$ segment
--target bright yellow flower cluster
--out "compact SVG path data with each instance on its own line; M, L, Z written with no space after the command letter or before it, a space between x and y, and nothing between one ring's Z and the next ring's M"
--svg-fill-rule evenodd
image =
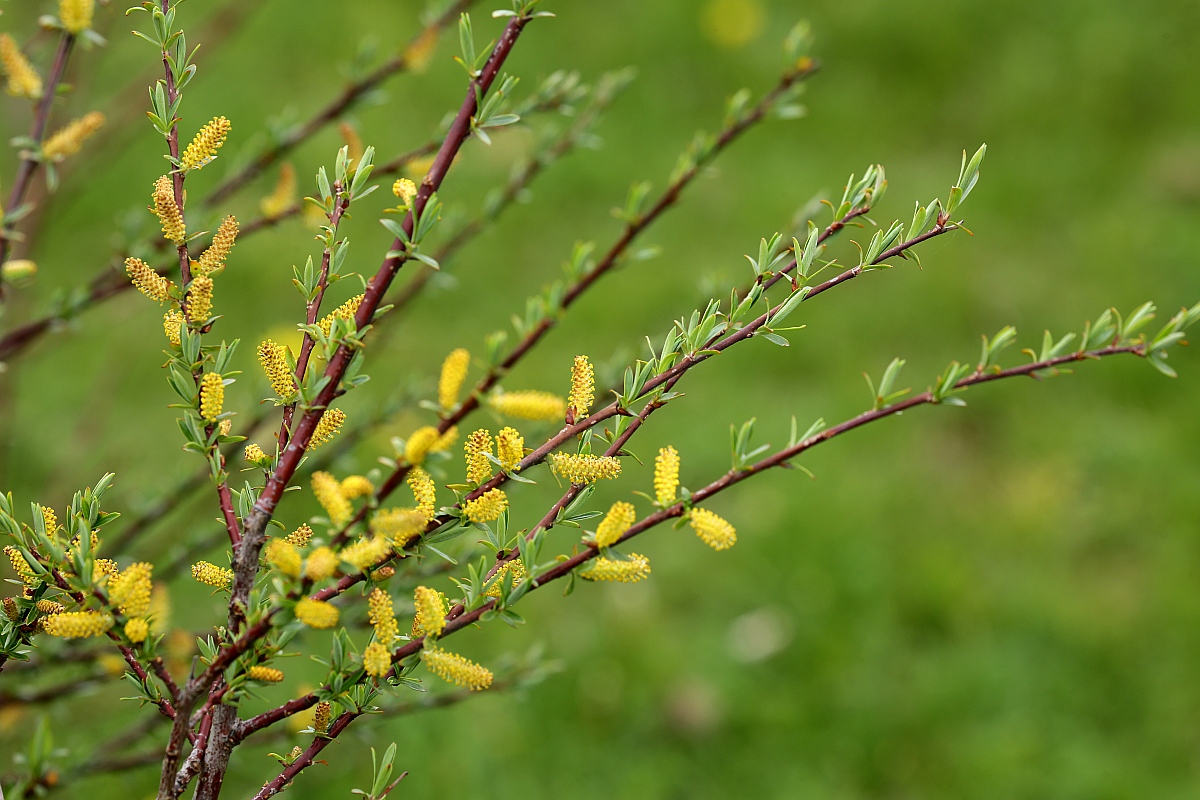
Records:
M0 34L0 66L7 77L7 93L13 96L35 99L42 97L43 87L41 78L26 58L17 44L8 34Z
M422 516L426 523L432 520L436 513L436 486L430 475L420 467L414 467L410 472L407 478L407 482L413 493L416 504L416 509Z
M494 581L487 591L485 596L499 598L501 593L501 587L506 579L505 575L511 575L512 584L514 588L524 580L526 573L522 560L518 558L507 562L498 570Z
M298 601L295 607L295 617L309 627L316 629L326 629L334 627L337 623L339 616L339 609L330 603L305 597Z
M636 583L649 577L651 571L649 561L645 556L630 553L627 560L617 560L600 557L595 559L589 569L579 573L581 578L592 581L607 582Z
M142 294L161 303L170 300L169 291L173 282L160 275L142 260L136 257L130 257L125 260L126 272L134 285Z
M410 633L411 638L415 638L426 635L427 632L423 623L422 609L420 603L415 603L415 612ZM440 609L433 612L435 616L435 620L441 618L444 622L444 617L449 607L448 599L444 593L434 590L431 590L436 597Z
M211 120L200 129L187 147L180 160L181 169L187 171L200 168L216 158L216 152L224 143L232 125L226 117L220 116Z
M80 118L74 120L50 136L41 147L44 158L51 161L60 162L79 152L84 142L98 131L105 123L106 119L103 113L93 111Z
M524 456L524 440L522 435L516 430L510 427L505 427L500 430L496 437L497 457L505 470L512 471L517 466Z
M299 551L293 544L286 539L273 538L267 544L264 555L269 564L286 576L296 578L300 576L302 561Z
M36 608L39 613L46 615L59 614L65 612L65 607L60 603L52 600L44 599L36 602Z
M311 480L312 490L317 500L325 511L333 525L340 526L349 520L353 512L352 506L342 493L340 483L331 473L319 471L313 474Z
M39 509L42 517L46 532L52 536L57 532L58 526L56 514L52 508L39 504Z
M257 443L251 443L244 448L244 458L249 464L260 465L266 462L268 458L267 454L262 449Z
M340 563L338 555L330 548L326 546L322 546L313 550L306 559L304 574L306 578L315 582L320 582L335 574Z
M137 644L143 642L148 637L150 629L149 624L144 618L135 618L127 621L124 627L124 632L127 638L133 643Z
M187 304L187 320L194 325L201 325L205 323L211 314L213 302L213 293L214 285L212 279L204 274L193 279L188 289Z
M179 347L181 343L181 332L184 320L183 314L177 308L172 308L164 314L163 323L164 333L173 347Z
M377 679L385 678L391 668L391 654L386 646L377 641L372 641L365 649L363 655L363 662L364 668L368 675Z
M295 198L297 182L295 169L290 162L284 162L281 166L278 180L271 194L263 198L260 203L260 209L265 217L269 219L274 219L280 216L295 203Z
M203 584L220 589L228 588L233 581L234 576L232 570L225 569L204 560L192 565L191 570L194 579Z
M489 490L477 498L464 503L462 508L463 514L467 519L473 522L485 523L497 519L508 506L507 495L497 487Z
M412 200L416 195L418 191L416 184L411 180L407 178L399 178L393 183L392 190L393 194L401 200L403 206L406 207L410 205Z
M680 460L678 452L671 446L660 449L655 461L654 486L657 503L661 506L669 506L675 502L679 482Z
M94 9L94 0L59 0L59 17L65 29L70 33L75 35L91 27Z
M424 662L432 672L448 682L467 688L472 691L487 689L493 682L493 675L490 670L457 654L434 647L426 647L424 653Z
M220 374L213 372L205 372L201 378L199 396L200 416L210 423L215 422L217 417L222 413L224 397L224 383Z
M200 276L210 275L224 266L227 258L234 246L239 230L239 225L235 216L229 214L221 222L217 232L213 237L210 245L193 265L193 274Z
M306 524L301 524L298 528L287 536L286 540L292 544L299 547L308 545L313 536L313 532L310 526Z
M417 465L422 464L429 453L445 451L452 447L457 439L457 427L452 426L443 434L434 426L423 426L414 431L405 442L405 460L411 465Z
M149 610L152 588L151 574L154 566L146 561L133 564L109 581L109 601L123 614L130 617L144 617Z
M335 319L347 320L353 320L358 309L366 295L360 294L346 301L325 317L318 323L324 335L329 336L332 329L332 324Z
M391 541L393 547L398 550L406 546L412 539L423 531L427 523L426 515L417 509L407 508L394 508L379 510L371 520L370 527L373 532Z
M613 504L597 528L595 535L596 544L600 547L612 547L620 538L632 525L636 518L636 511L634 506L627 502L619 501Z
M370 480L364 476L360 475L351 475L342 480L341 485L341 489L344 496L348 499L352 500L372 494L376 489Z
M562 397L546 392L530 390L512 392L496 393L490 397L490 405L499 413L506 416L533 421L561 422L565 418L566 402Z
M15 546L8 545L3 548L6 555L7 555L14 570L25 584L32 584L38 580L37 576L32 569L23 555Z
M392 542L385 537L378 536L374 537L364 537L343 549L339 554L341 560L352 565L360 572L368 569L381 561L392 553Z
M490 432L485 429L479 429L470 434L465 441L464 447L466 462L466 477L468 482L474 484L480 484L488 480L493 474L492 465L487 456L493 453L493 445Z
M314 709L314 714L312 724L313 729L320 733L326 732L330 723L332 707L328 701L320 701Z
M613 479L619 476L621 471L621 463L616 457L585 454L552 453L550 457L551 467L555 473L576 485L588 485L602 479Z
M368 619L374 629L376 640L380 642L385 646L390 646L398 636L399 630L391 597L383 590L377 587L368 595Z
M728 522L711 511L701 508L694 508L689 515L689 523L701 539L714 550L724 550L733 546L737 540L735 528Z
M278 669L260 665L253 665L247 671L247 676L252 680L267 683L276 683L281 682L284 678L284 673Z
M344 411L334 408L327 408L322 415L311 437L308 448L310 450L317 448L329 442L338 432L346 419L346 415Z
M260 343L258 350L259 361L272 387L280 401L286 402L291 400L297 392L292 372L288 365L286 355L288 348L284 345L268 339Z
M585 354L576 357L573 364L571 380L571 388L567 401L568 408L574 409L574 414L576 421L586 417L594 400L594 368Z
M459 393L465 380L470 363L470 354L468 350L459 348L452 351L443 362L438 385L438 392L439 404L443 410L447 411L457 406Z
M186 237L186 229L179 206L176 204L172 180L168 174L156 180L152 198L153 204L152 209L159 219L164 237L177 245L182 244Z
M52 636L69 639L94 637L102 635L112 627L114 621L111 615L94 611L81 611L79 612L69 612L45 617L42 622L44 630Z
M423 586L417 586L414 593L415 617L424 636L438 636L444 631L446 620L446 611L441 593L433 589Z

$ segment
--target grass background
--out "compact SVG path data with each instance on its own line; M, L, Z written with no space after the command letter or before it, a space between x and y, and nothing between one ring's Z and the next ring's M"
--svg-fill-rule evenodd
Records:
M568 598L542 591L522 603L528 626L465 633L452 647L489 664L539 644L564 668L526 693L495 693L442 712L359 723L297 785L298 796L339 796L369 781L369 744L399 743L404 797L1197 798L1199 794L1200 519L1196 355L1182 350L1173 382L1133 359L1086 366L1048 385L1013 381L969 393L967 409L920 409L814 450L804 461L817 480L781 471L746 484L711 504L739 527L737 548L713 554L686 531L658 530L636 546L654 561L654 579L635 586L584 586ZM1181 0L1144 6L1107 0L1031 3L733 0L546 2L559 17L532 25L509 64L526 88L559 67L597 74L635 64L640 76L599 127L604 149L572 156L538 183L532 197L466 250L367 365L373 382L344 404L353 416L394 386L425 387L451 347L474 348L554 276L576 240L612 241L618 225L609 215L634 180L662 184L693 130L718 126L724 98L744 85L765 90L778 70L778 42L797 17L811 19L823 68L804 97L808 118L755 129L645 238L664 254L605 279L506 384L561 391L571 356L626 357L721 287L747 280L743 257L815 195L839 192L848 174L879 161L891 184L877 219L908 218L913 200L947 195L962 150L989 143L982 179L963 209L970 231L932 241L915 265L873 275L804 308L789 350L757 342L690 375L675 411L656 416L633 449L646 460L665 442L682 451L685 484L698 487L728 467L728 425L757 416L761 440L784 441L789 418L840 420L869 402L860 372L878 373L894 355L908 359L906 384L922 390L949 360L975 358L979 335L1015 323L1027 347L1116 305L1123 312L1150 298L1167 314L1200 298L1200 49L1200 7ZM117 471L111 508L134 513L197 466L181 454L161 368L158 313L142 297L122 296L39 345L0 376L0 483L19 498L63 506L74 489ZM256 144L255 131L282 115L302 119L342 85L340 69L364 38L388 52L416 31L417 2L269 0L201 53L182 113L185 135L216 113L230 117L235 132L221 159L188 183L200 193ZM140 116L154 54L126 33L132 20L106 10L98 21L112 45L77 57L69 110L105 109L115 125L67 175L33 251L42 275L17 301L6 324L38 311L56 290L84 282L113 252L114 219L143 205L163 148ZM248 413L263 394L252 344L300 315L290 269L317 248L298 222L241 244L216 289L221 336L244 339L231 406ZM400 77L351 117L367 141L387 156L422 142L460 97L462 80L445 41L425 75ZM0 754L17 751L38 713L48 715L67 770L102 735L138 714L111 682L66 703L0 709ZM469 144L442 193L450 209L472 210L534 139L517 133ZM172 518L133 556L169 559L191 535L223 536L207 494ZM364 469L428 415L406 412L336 465L339 475ZM386 242L373 205L349 223L353 267L370 275ZM244 747L228 777L229 796L247 796L275 771L267 753L290 745ZM185 584L173 588L175 625L201 630L220 617L221 601ZM71 785L98 798L152 795L156 769ZM263 691L260 704L280 702L320 678L319 665L288 661L289 682ZM339 138L329 129L294 154L301 177L332 161ZM516 521L531 525L555 489L548 480L514 494ZM628 461L624 479L597 495L597 505L649 486L649 472ZM47 3L7 4L0 28L24 32ZM8 137L28 125L24 106L8 100L0 127ZM295 495L280 511L289 527L313 513L312 501ZM224 208L249 218L269 179ZM216 7L192 0L180 9L189 32ZM478 39L500 27L476 13ZM845 237L830 253L856 257Z

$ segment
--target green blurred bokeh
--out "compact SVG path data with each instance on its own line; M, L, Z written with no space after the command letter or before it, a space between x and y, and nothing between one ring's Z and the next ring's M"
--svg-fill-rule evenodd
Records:
M714 554L686 530L660 529L636 544L654 562L653 580L634 586L584 586L565 599L552 588L522 603L528 626L463 633L452 648L490 664L540 643L564 668L524 694L496 693L432 714L358 722L296 786L297 797L340 797L369 781L369 744L399 743L399 766L412 772L397 797L1200 798L1200 459L1200 362L1183 349L1174 382L1134 359L1086 365L1051 383L1008 382L969 393L970 407L916 410L817 448L803 461L817 479L782 470L745 484L711 504L740 529L735 549ZM397 386L427 386L451 347L474 348L552 278L577 239L610 243L618 227L609 214L635 180L661 185L694 129L718 126L724 99L742 86L767 89L779 69L778 41L800 15L811 20L823 69L806 92L807 119L765 124L732 149L647 238L664 253L605 278L505 385L562 391L571 356L629 357L719 288L743 284L759 237L787 227L795 210L875 161L887 166L890 188L876 219L908 218L913 200L947 195L962 150L989 143L982 179L962 211L971 231L932 241L916 264L869 276L804 307L789 350L754 342L690 374L674 410L657 415L632 448L644 461L666 442L682 451L684 484L698 487L728 468L728 425L757 416L760 440L782 443L791 417L840 421L869 402L861 374L905 357L907 384L922 390L948 360L975 358L979 336L1012 322L1030 347L1047 327L1061 335L1111 305L1125 311L1151 298L1165 313L1200 299L1200 6L1189 0L1033 3L735 0L545 2L559 16L531 25L509 64L527 89L556 68L579 69L586 79L631 64L640 76L600 125L604 149L572 155L537 184L531 197L462 254L367 363L372 382L344 405L354 415ZM181 447L163 374L158 311L132 292L90 313L11 364L0 380L3 438L0 483L18 497L63 507L73 490L115 470L114 509L134 513L198 465ZM203 46L182 113L185 134L218 113L235 123L222 159L188 182L196 193L215 183L270 119L307 116L343 84L341 68L365 37L387 52L416 31L417 2L269 0L223 39ZM99 22L112 46L78 56L70 110L106 109L116 128L68 172L33 253L42 273L8 319L35 313L57 289L81 283L110 258L115 218L144 204L163 149L141 114L154 53L127 34L131 21L107 10ZM309 230L296 221L242 243L217 287L218 335L243 338L230 404L248 414L263 392L252 344L301 315L290 269L318 250ZM351 119L385 158L420 143L461 97L462 75L445 40L426 74L401 76ZM114 682L47 709L58 743L78 754L140 713ZM527 131L469 144L442 192L448 210L472 211L534 139ZM209 530L221 561L215 506L204 494L131 555L166 559L196 530ZM388 236L376 222L382 191L348 224L354 269L371 274ZM277 770L267 751L287 752L292 741L240 749L227 783L230 797L247 796ZM407 412L336 465L338 475L366 469L429 414ZM73 796L149 797L158 778L154 768L70 786ZM182 584L175 591L175 624L201 630L222 617L221 600ZM330 128L293 156L302 177L331 162L340 139ZM513 493L518 524L537 520L556 488L548 480ZM291 679L253 705L282 702L321 673L304 657L285 663ZM648 471L627 460L624 479L597 494L597 507L649 486ZM35 716L0 715L0 754L16 751ZM45 3L9 4L0 26L25 31ZM314 511L310 500L293 494L279 515L291 527ZM222 209L250 218L269 178ZM11 137L28 123L23 106L6 101L2 133ZM194 1L181 8L194 40L213 5ZM476 12L478 38L496 34L500 24ZM831 252L855 258L845 237ZM568 550L569 531L550 538Z

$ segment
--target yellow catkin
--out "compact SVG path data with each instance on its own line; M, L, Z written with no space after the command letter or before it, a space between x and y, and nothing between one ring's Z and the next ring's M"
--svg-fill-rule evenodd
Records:
M386 647L391 645L398 636L399 630L394 611L393 601L388 593L379 588L374 588L368 597L368 619L374 628L376 640Z
M94 565L94 574L99 584L104 585L110 579L119 573L118 567L115 561L111 559L100 558L95 560Z
M261 447L255 443L251 443L244 448L244 457L247 462L252 464L259 465L267 461L268 457Z
M260 364L279 400L285 402L291 400L296 392L296 388L293 374L288 365L286 354L289 350L286 346L268 339L260 343L258 350L258 356Z
M404 457L408 464L416 466L423 463L428 454L434 451L442 439L442 435L435 426L424 426L417 429L406 439Z
M575 419L581 419L587 416L594 398L595 391L594 384L594 369L586 355L575 356L572 370L571 381L571 389L567 399L567 406L574 410Z
M431 671L446 681L473 691L486 689L492 684L493 674L490 670L457 654L434 647L426 647L424 654L424 662Z
M315 582L319 582L327 579L335 574L341 561L338 556L330 547L322 546L314 549L309 555L305 563L304 574L306 578Z
M179 347L181 343L181 332L184 319L183 315L178 309L172 308L164 315L163 322L164 333L172 347Z
M129 617L143 617L149 612L152 587L151 574L154 566L146 561L133 564L109 581L109 601L123 614Z
M353 512L352 506L342 493L340 482L328 472L318 471L312 475L311 484L314 495L328 516L331 523L340 526L349 520Z
M469 435L464 444L464 448L466 463L466 478L469 483L480 484L489 479L493 473L492 463L487 456L493 453L493 445L490 432L485 429L479 429Z
M40 511L46 531L49 535L53 536L56 532L58 528L57 516L53 509L47 506L39 505L38 507Z
M125 262L126 272L134 285L142 294L161 303L170 300L169 291L173 282L160 275L145 262L135 257L128 257Z
M412 200L417 194L418 190L416 184L411 180L407 178L399 178L393 183L392 190L393 194L400 199L403 207L407 207L411 204Z
M648 578L651 571L649 561L645 556L630 553L627 560L617 560L600 557L595 559L588 569L579 573L580 577L588 581L634 583Z
M711 511L701 508L694 508L689 515L689 523L696 533L708 546L718 551L728 549L736 543L736 530L731 524Z
M342 480L341 485L342 492L345 497L352 500L372 494L376 489L370 480L364 476L360 475L351 475Z
M302 560L299 552L295 546L285 539L274 538L268 542L264 554L268 563L281 573L290 577L295 578L300 577Z
M256 665L250 667L247 671L248 678L255 681L267 683L276 683L281 682L284 678L284 673L278 669L260 665Z
M565 418L566 402L564 398L547 392L529 390L512 392L498 393L490 397L490 404L500 414L511 417L533 421L559 422Z
M317 448L332 440L346 420L346 413L340 409L328 408L323 413L312 435L308 446L309 450Z
M186 237L186 229L179 206L176 204L171 176L163 176L157 179L152 196L153 204L152 209L159 218L164 238L178 245L183 243Z
M181 158L181 168L185 171L200 168L216 158L216 152L224 143L232 125L226 117L220 116L211 120L202 127L187 147Z
M312 724L313 729L318 733L322 733L326 732L330 723L332 714L332 705L327 701L321 701L315 706Z
M415 467L410 472L407 478L407 482L413 493L417 506L416 510L421 514L426 523L431 521L436 513L436 486L430 475L420 467Z
M486 523L497 519L508 506L508 500L506 494L497 487L489 490L476 499L465 502L462 507L463 515L472 522Z
M444 631L446 620L446 612L441 593L433 589L423 586L417 586L414 592L414 603L421 630L425 636L438 636Z
M145 641L150 631L149 625L146 619L142 618L135 618L129 620L124 627L124 631L127 638L133 643L137 644Z
M215 422L216 418L222 413L224 397L224 385L222 377L219 373L207 372L202 375L200 385L199 402L200 416L210 423Z
M287 535L286 540L295 546L301 547L309 544L313 536L313 532L310 526L306 524L302 524L295 530Z
M49 615L63 613L66 608L60 603L46 599L36 602L36 608L39 613Z
M112 615L94 611L71 612L45 617L42 623L45 631L52 636L69 639L94 637L102 635L112 627L114 621Z
M326 602L305 597L296 603L295 612L296 618L309 627L317 629L327 629L336 625L339 617L338 607Z
M394 548L399 549L403 548L417 536L424 531L428 521L426 516L422 511L412 508L394 508L379 510L371 520L370 527L373 532L390 540Z
M391 654L387 647L376 640L370 643L364 650L363 659L364 668L368 675L377 679L385 677L391 669Z
M679 455L673 446L662 447L655 459L654 488L657 503L661 506L669 506L675 502L679 481L680 460Z
M341 560L350 564L358 571L365 571L379 563L391 554L392 550L391 541L384 537L364 537L340 551L339 556Z
M25 584L31 584L39 580L22 553L14 546L9 545L4 547L4 551L8 558L14 570Z
M20 618L20 611L14 598L10 597L5 597L2 602L4 612L10 621L14 622L18 622Z
M512 471L524 456L524 439L518 431L510 427L505 427L499 431L496 438L497 454L498 459L505 470Z
M271 194L263 198L260 202L260 210L267 219L274 219L280 216L296 203L295 199L297 183L295 167L289 162L284 162L281 166L277 182Z
M226 260L233 248L239 231L239 225L235 216L229 214L222 221L212 239L210 245L193 265L193 274L202 276L209 275L224 266Z
M94 0L59 0L59 17L65 29L73 35L77 34L91 27L94 9Z
M554 453L550 456L551 466L556 474L576 485L587 485L602 479L613 479L619 476L621 471L621 463L616 457L587 454Z
M343 121L338 124L339 133L348 151L348 162L351 168L356 164L362 156L364 151L364 146L356 128L349 122Z
M506 579L506 575L511 575L512 585L514 588L526 577L526 571L520 558L507 562L498 571L492 584L486 592L486 596L498 598L501 594L501 587Z
M462 347L452 351L443 362L439 379L438 390L439 406L446 411L453 409L458 403L458 396L466 377L470 364L470 352Z
M325 336L329 336L331 332L334 319L347 320L353 320L358 309L366 295L360 294L346 301L329 314L320 320L318 324Z
M187 308L187 318L190 323L197 326L205 323L211 314L213 297L213 280L207 276L195 277L189 286Z
M632 525L636 518L636 511L634 506L627 502L619 501L613 504L597 528L595 535L596 544L600 547L612 547Z
M48 160L59 162L79 152L84 142L98 131L105 123L106 119L103 113L93 111L80 118L74 120L47 138L42 147L43 157Z
M203 584L220 589L228 588L232 582L234 576L232 570L225 569L204 560L192 565L191 570L194 579Z
M42 80L13 39L7 34L0 34L0 63L7 78L7 93L13 96L34 99L41 97L43 92Z

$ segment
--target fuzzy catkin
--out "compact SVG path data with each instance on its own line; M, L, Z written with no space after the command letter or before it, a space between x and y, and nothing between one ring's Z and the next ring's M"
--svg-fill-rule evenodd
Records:
M359 572L367 570L386 558L392 551L392 544L387 538L381 537L365 537L346 547L338 554L341 560L350 564Z
M216 158L216 152L224 143L232 125L226 117L220 116L209 121L197 133L181 157L180 164L182 170L187 171L200 168Z
M585 454L552 453L550 457L551 467L555 473L575 485L588 485L602 479L614 479L621 474L621 462L616 457Z
M638 554L630 553L627 560L619 560L600 557L595 559L589 569L580 572L579 576L585 580L601 582L610 582L633 583L643 580L649 577L651 571L649 561L646 557Z
M168 174L156 180L152 196L153 205L152 209L159 219L164 238L178 245L182 244L186 238L186 229L179 206L176 204L172 180Z
M443 436L435 426L423 426L412 432L405 442L405 460L411 465L415 466L423 463L428 454L437 450L443 440Z
M372 494L376 489L370 480L364 476L360 475L352 475L343 479L341 483L342 492L345 497L352 500Z
M524 456L524 439L518 431L510 427L504 427L498 433L496 439L497 457L504 469L510 471L514 470Z
M532 421L561 422L565 417L566 403L564 398L547 392L528 390L493 394L489 401L491 406L501 415Z
M324 411L313 432L308 446L309 450L315 449L331 441L338 432L346 419L346 415L344 411L334 408L329 408Z
M423 468L415 467L410 472L407 478L407 482L413 493L417 511L421 514L426 523L434 518L436 511L436 486L430 475Z
M334 627L337 623L339 616L339 609L330 603L305 597L298 601L294 609L296 618L309 627L316 629L326 629Z
M225 569L204 560L192 565L191 570L194 579L203 584L220 589L226 589L231 585L234 576L232 570Z
M94 11L94 0L59 0L59 18L66 30L74 36L91 27Z
M571 379L571 389L567 399L567 406L574 410L575 419L581 419L587 416L594 398L594 369L586 355L580 355L575 358L573 365Z
M109 582L109 600L123 614L130 617L141 617L147 614L150 606L152 587L151 576L153 565L147 562L138 562L125 569Z
M207 276L225 265L225 261L233 248L239 231L239 225L235 216L229 214L222 221L212 239L210 245L193 265L193 274L201 276Z
M386 646L377 641L369 644L365 649L363 655L364 670L373 678L379 679L385 677L391 669L391 654Z
M172 308L164 315L163 322L164 333L172 347L179 347L181 343L181 332L184 320L182 313L178 309Z
M679 455L673 446L662 447L655 459L654 488L657 503L661 506L667 506L675 503L679 480L680 460Z
M161 303L170 300L169 291L173 282L160 275L141 259L136 257L130 257L125 260L126 272L134 286L144 295Z
M462 507L463 514L469 521L483 523L490 522L498 518L508 506L508 499L502 489L494 488L489 490L477 498L464 503Z
M391 645L398 636L399 630L391 597L383 590L379 588L374 588L368 597L368 619L374 629L376 640L386 647Z
M370 528L375 534L385 537L391 541L394 548L398 550L404 547L424 530L428 520L425 514L421 510L412 508L380 509L373 517L370 523Z
M197 326L204 324L211 314L213 301L213 282L210 277L203 275L194 279L189 286L187 305L187 318L190 323Z
M103 113L93 111L80 118L74 120L50 136L45 142L42 147L43 156L48 160L59 162L72 155L78 153L84 142L98 131L105 123L105 117Z
M12 96L33 99L41 98L43 92L43 83L37 72L26 58L17 44L8 34L4 33L0 35L0 66L7 77L6 92Z
M322 546L315 549L309 554L304 567L304 577L317 583L327 579L336 573L340 560L337 554L330 547Z
M694 508L689 515L689 523L701 539L712 548L719 551L732 547L737 542L736 529L728 522L711 511L701 508Z
M468 350L459 348L452 351L446 358L443 363L439 379L438 390L439 405L445 411L451 410L457 405L459 393L465 380L470 363L470 354Z
M264 555L268 563L281 573L289 577L296 578L300 576L302 560L298 550L293 544L285 539L274 538L269 541L264 551Z
M325 336L329 336L331 332L333 321L336 319L353 321L358 309L365 297L363 293L346 301L329 314L320 320L318 324Z
M514 588L523 581L526 575L526 571L522 560L518 558L507 562L497 571L492 584L486 591L486 596L490 597L499 598L501 594L501 588L505 581L507 576L511 575L511 583Z
M414 592L414 601L416 612L416 617L420 622L420 627L423 635L436 637L444 631L446 621L445 617L446 613L441 593L437 591L424 586L417 586Z
M613 504L597 528L595 535L595 541L598 547L610 547L617 543L622 535L631 527L636 518L636 509L631 503L619 501Z
M134 644L138 644L144 641L149 634L149 625L146 619L140 618L135 618L127 621L124 627L124 632L127 638Z
M488 688L493 683L493 673L482 666L459 655L436 647L426 647L423 656L426 666L435 674L450 683L476 691Z
M490 432L485 429L479 429L469 435L464 444L464 448L466 463L466 478L469 483L480 484L492 477L492 465L487 456L493 454L493 445Z
M52 636L69 639L94 637L102 635L112 627L114 621L111 615L93 611L81 611L79 612L68 612L45 617L42 622L44 630Z
M260 665L253 665L247 671L247 677L251 680L267 683L276 683L281 682L284 678L284 673L278 669Z
M416 184L411 180L407 178L399 178L392 184L392 191L395 196L400 199L403 206L406 207L410 205L412 200L417 194L418 190Z
M349 520L353 512L352 506L342 493L340 482L328 472L318 471L313 474L311 480L312 490L319 503L326 512L332 524L340 526Z
M257 443L251 443L244 448L244 459L249 463L258 465L266 461L268 456Z
M199 408L201 417L210 423L215 422L218 416L222 413L224 396L224 384L220 373L206 372L201 379L200 386L200 399Z
M286 540L295 546L299 547L308 545L313 536L313 532L310 526L306 524L302 524L295 530L287 535Z
M286 354L288 350L286 346L268 339L260 343L258 350L259 361L272 387L280 401L286 402L292 399L297 391L293 375L288 365Z

